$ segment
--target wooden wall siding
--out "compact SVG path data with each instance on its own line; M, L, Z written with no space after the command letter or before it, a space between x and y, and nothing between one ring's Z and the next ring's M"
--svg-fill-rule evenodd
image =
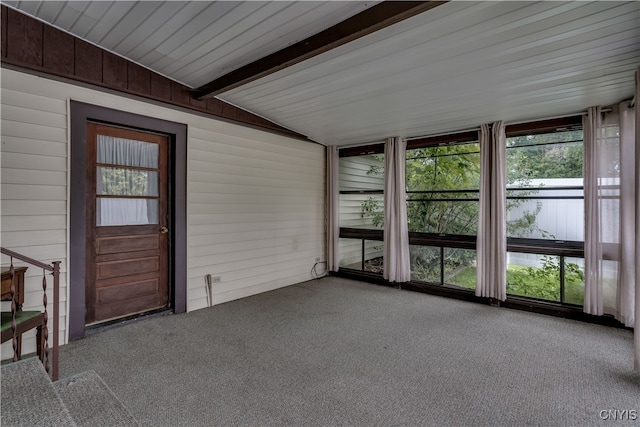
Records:
M7 54L7 38L8 30L7 32L8 13L5 13L5 8L6 7L2 6L2 10L0 14L0 57L5 58Z
M220 117L238 122L255 126L304 139L305 137L262 118L219 100L212 102L196 100L190 89L178 83L143 68L127 60L47 25L28 16L2 5L1 9L2 21L2 62L57 76L76 80L123 92L141 96Z
M325 187L325 148L316 144L302 144L297 139L109 93L73 84L41 78L32 74L3 68L1 81L1 175L1 238L4 245L38 259L63 261L62 295L67 295L67 206L69 190L67 186L67 99L71 99L188 125L187 227L187 311L207 307L204 277L208 273L222 276L222 282L214 285L213 300L216 304L312 279L309 273L317 257L325 257L324 203ZM37 304L39 284L35 271L29 271L29 303ZM33 349L34 340L29 339L25 349L27 353ZM10 357L12 351L3 347L2 357ZM59 324L64 328L66 324L66 310Z
M55 28L50 26L44 26L43 47L43 68L53 70L54 72L66 75L72 75L74 72L74 37Z
M151 95L151 74L150 70L131 62L127 62L127 73L128 91L145 96Z

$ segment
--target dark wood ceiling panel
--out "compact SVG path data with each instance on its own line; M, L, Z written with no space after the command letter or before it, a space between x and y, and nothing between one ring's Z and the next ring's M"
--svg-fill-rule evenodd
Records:
M222 114L222 107L224 103L220 100L216 98L210 98L206 100L207 104L207 110L213 113L214 114Z
M169 102L171 101L171 80L163 76L159 75L155 73L151 73L151 96L155 98Z
M50 69L58 73L66 75L74 75L74 37L69 34L50 26L44 26L43 53L43 67Z
M178 104L183 105L190 105L190 93L189 88L183 85L176 82L171 82L171 97L172 101Z
M42 63L43 35L43 24L22 14L11 9L8 9L7 18L7 57L15 61L26 64L41 67Z
M137 64L128 61L127 67L128 65L128 89L133 92L144 95L150 95L151 87L151 71Z
M102 83L102 49L84 41L76 38L75 41L75 76L91 82Z
M127 60L110 52L104 51L103 54L103 83L109 86L119 89L127 89L127 80L128 76L127 69Z
M1 8L0 36L1 48L1 55L3 58L7 56L7 35L8 33L7 28L7 24L8 18L7 20L8 11L6 6L2 5Z

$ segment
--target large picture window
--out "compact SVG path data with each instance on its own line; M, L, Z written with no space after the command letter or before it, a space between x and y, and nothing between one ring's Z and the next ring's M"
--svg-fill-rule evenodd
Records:
M582 119L577 116L566 118L506 126L506 175L507 293L509 297L582 306L584 295L584 205ZM478 130L407 140L405 177L411 277L414 286L435 289L433 285L440 286L441 292L458 294L476 289L477 265L477 240L479 211L481 163ZM340 150L340 268L381 275L385 266L383 260L384 147L380 145Z
M476 238L478 222L480 168L480 154L476 131L464 133L409 141L406 156L407 218L410 236L411 277L413 281L424 282L432 284L449 285L471 289L475 288Z
M339 251L339 267L359 271L382 275L384 266L383 257L384 199L384 147L380 145L372 148L363 147L361 151L355 152L347 150L341 152L339 162L339 218L340 228Z
M510 134L507 128L506 155L507 179L507 229L508 243L507 266L507 294L578 305L582 304L584 293L584 267L583 252L584 230L583 135L581 125L575 120L565 125L517 130Z

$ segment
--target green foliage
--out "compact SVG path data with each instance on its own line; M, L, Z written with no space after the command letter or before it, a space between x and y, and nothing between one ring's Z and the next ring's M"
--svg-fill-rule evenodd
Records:
M577 130L524 136L508 138L507 143L507 183L514 183L523 179L566 178L582 178L583 164L582 130ZM553 144L558 142L566 142L563 144Z
M432 233L463 234L474 235L477 229L478 202L467 200L476 198L479 186L480 168L479 145L475 143L422 148L410 151L407 156L406 169L406 184L409 191L422 191L426 193L414 193L409 197L420 201L410 202L407 208L408 224L410 231L419 231ZM451 190L467 190L469 193L446 193Z
M148 191L149 187L149 172L142 170L134 170L121 168L105 167L100 167L99 170L101 182L101 194L113 195L140 196L149 195Z
M526 296L554 301L560 301L560 274L559 257L543 256L541 260L541 267L539 268L510 265L507 271L507 293L515 295ZM565 297L566 301L576 304L582 304L584 292L584 274L578 265L573 263L567 263L565 266Z
M379 227L383 226L384 222L384 215L383 210L380 199L381 198L369 197L361 203L361 218L370 218L374 227Z
M557 257L544 257L542 268L528 267L510 264L507 269L507 294L524 296L560 302L560 277L559 266ZM565 302L582 305L584 297L584 274L581 268L575 263L565 263ZM445 282L475 290L476 278L476 267L467 267L460 270Z

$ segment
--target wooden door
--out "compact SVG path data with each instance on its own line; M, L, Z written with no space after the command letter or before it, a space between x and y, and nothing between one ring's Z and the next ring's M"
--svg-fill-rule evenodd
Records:
M167 190L168 140L165 136L97 124L87 123L87 256L85 292L86 298L86 325L94 324L168 306L169 285L168 274L168 209Z

